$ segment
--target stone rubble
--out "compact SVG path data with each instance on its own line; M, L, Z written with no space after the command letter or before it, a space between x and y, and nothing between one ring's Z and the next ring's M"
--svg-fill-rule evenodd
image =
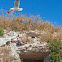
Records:
M11 52L9 55L12 56L16 61L13 61L16 62L16 61L21 62L20 57L21 59L32 59L33 60L35 59L35 60L43 60L45 55L47 55L49 53L49 48L47 46L48 44L47 42L43 42L40 40L40 38L37 37L41 34L39 32L37 33L37 31L29 31L27 32L26 30L25 32L15 32L15 31L10 31L10 32L8 32L6 30L4 30L4 35L3 38L0 38L0 48L2 45L6 45L10 47L12 51ZM30 55L30 56L29 55ZM29 57L28 57L29 56ZM18 60L19 60L19 61Z

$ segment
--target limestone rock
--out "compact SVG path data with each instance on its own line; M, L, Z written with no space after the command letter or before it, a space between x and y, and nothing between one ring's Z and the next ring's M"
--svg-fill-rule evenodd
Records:
M33 38L40 36L40 34L34 31L31 31L27 33L27 35L32 37Z
M9 36L6 34L4 34L3 37L6 38Z
M45 54L46 55L50 52L48 46L47 47L48 43L47 42L43 42L39 40L41 39L37 36L40 36L39 32L35 31L28 31L23 33L12 31L8 32L8 34L5 30L5 35L9 36L8 37L2 38L0 38L0 46L4 47L6 47L1 45L4 45L9 46L11 48L11 52L9 54L9 58L11 58L11 61L13 57L13 62L21 62L21 59L32 60L43 60L45 58ZM2 59L1 57L0 60ZM1 50L1 49L0 48L0 50ZM1 54L2 54L2 53L1 52ZM8 58L8 57L7 56L7 58Z
M21 41L24 43L27 43L27 39L28 39L26 34L24 34L22 38L21 37Z

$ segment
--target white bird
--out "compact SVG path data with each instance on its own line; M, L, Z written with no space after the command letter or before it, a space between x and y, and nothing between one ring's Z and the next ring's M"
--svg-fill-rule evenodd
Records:
M9 12L7 13L10 13L14 11L22 11L23 9L24 8L19 8L20 2L20 0L16 0L14 3L14 8L10 8Z

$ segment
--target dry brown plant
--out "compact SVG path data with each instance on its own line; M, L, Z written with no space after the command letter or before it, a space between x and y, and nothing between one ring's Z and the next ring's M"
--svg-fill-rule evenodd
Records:
M14 59L8 54L11 52L11 48L8 46L3 46L5 47L0 47L0 62L12 62Z
M13 18L10 18L10 19L3 15L3 18L0 17L0 26L4 29L8 30L8 31L12 30L17 31L25 31L23 30L27 31L32 30L36 30L37 29L39 31L44 31L48 33L42 36L43 37L46 39L46 42L48 38L49 40L53 38L52 35L54 32L58 33L56 38L55 36L56 40L57 38L60 39L62 39L62 27L58 26L54 26L53 24L48 21L43 22L43 18L42 21L39 15L35 17L36 16L32 16L28 17L24 15L18 16L16 16L16 13ZM11 15L10 14L10 16L11 16Z

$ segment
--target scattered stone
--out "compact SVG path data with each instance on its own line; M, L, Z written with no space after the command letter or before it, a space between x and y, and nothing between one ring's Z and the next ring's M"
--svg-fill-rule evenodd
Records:
M40 34L34 32L31 32L27 33L27 35L32 37L33 38L40 36Z
M9 45L10 43L10 41L8 41L7 40L6 45Z
M18 36L20 39L23 35L24 34L19 34Z
M7 30L4 30L4 34L7 34L8 33Z
M17 41L16 46L22 46L24 44L20 41Z
M4 34L3 37L6 38L9 36L6 34Z
M11 39L11 43L16 43L17 39L15 40L16 39Z

